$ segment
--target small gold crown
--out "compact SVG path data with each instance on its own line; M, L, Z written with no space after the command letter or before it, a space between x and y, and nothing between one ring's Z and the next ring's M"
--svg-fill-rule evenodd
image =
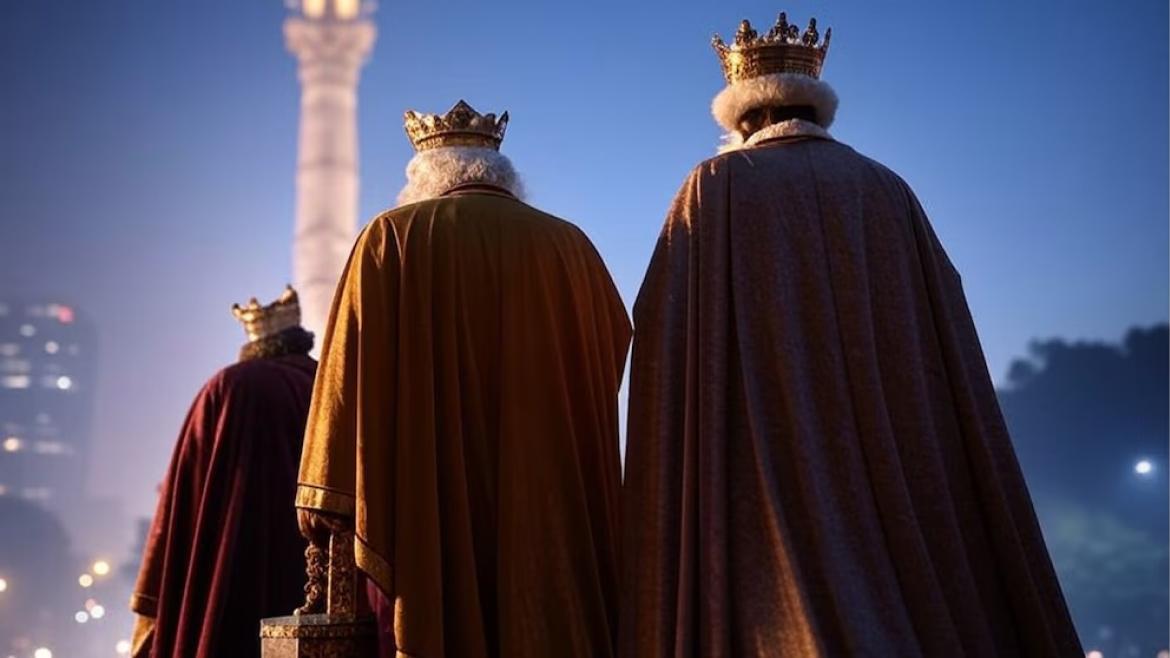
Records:
M276 334L287 329L300 326L301 314L298 295L289 284L285 289L277 300L266 306L261 306L254 296L246 305L232 304L232 313L243 325L250 342Z
M482 115L461 99L445 115L423 114L410 110L406 111L404 117L405 130L416 151L422 151L440 147L459 146L486 147L498 150L504 137L508 121L508 113L504 112L497 121L496 114Z
M796 25L788 23L786 13L781 12L775 26L761 37L747 19L741 22L731 46L727 45L718 34L713 37L712 44L720 59L726 81L730 84L759 76L780 73L795 73L819 79L831 37L832 29L826 29L824 41L820 43L815 18L811 18L803 35Z

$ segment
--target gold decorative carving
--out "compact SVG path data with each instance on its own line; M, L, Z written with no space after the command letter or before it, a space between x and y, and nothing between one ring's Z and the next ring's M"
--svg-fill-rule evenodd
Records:
M330 616L343 617L356 615L356 582L357 576L354 555L354 535L352 530L347 529L331 534L329 545L329 558L327 612Z
M337 517L329 517L317 521L329 531L315 532L306 551L306 603L291 616L261 620L262 658L360 658L374 655L376 651L376 629L372 618L358 616L358 573L354 557L354 535L350 520Z
M324 612L324 597L329 566L328 561L328 555L324 548L314 542L310 541L305 551L307 581L304 587L305 597L305 603L294 612L298 615Z

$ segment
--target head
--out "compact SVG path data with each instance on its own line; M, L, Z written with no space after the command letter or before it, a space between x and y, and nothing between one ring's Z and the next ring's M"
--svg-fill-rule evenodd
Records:
M523 198L522 185L509 159L499 152L509 120L507 111L497 118L495 114L481 114L461 99L446 114L438 115L407 111L404 117L406 132L417 152L406 168L407 183L398 195L398 204L403 205L440 196L455 187L470 184L482 184L504 189L518 197Z
M398 205L404 205L437 197L460 185L480 183L504 189L521 199L524 195L523 185L510 160L494 149L481 147L451 146L420 151L407 164L406 175L407 181L397 198Z
M745 141L757 132L771 125L795 119L816 123L817 117L816 109L810 105L770 105L754 108L742 114L736 122L736 131L740 136Z
M766 32L758 32L746 21L741 23L733 42L729 44L716 35L713 46L719 58L727 84L712 101L712 112L716 120L726 131L724 150L738 148L754 134L769 126L796 119L827 129L832 124L837 106L836 93L820 77L832 30L827 30L822 41L814 18L803 33L781 13L775 25Z
M291 286L287 286L279 298L268 305L262 305L254 297L245 305L233 304L232 313L243 326L249 341L241 348L240 360L289 354L307 354L313 348L313 334L303 329L300 324L301 315L298 295Z

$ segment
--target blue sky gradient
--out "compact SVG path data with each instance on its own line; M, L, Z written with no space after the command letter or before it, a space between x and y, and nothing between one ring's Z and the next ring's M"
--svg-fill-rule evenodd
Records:
M482 111L510 111L512 120L504 148L524 177L534 204L580 224L604 255L627 303L632 303L669 201L689 168L714 153L720 134L707 109L723 81L708 42L713 31L729 37L741 17L767 27L781 8L802 25L811 14L835 32L824 75L842 98L834 136L895 169L914 187L963 277L992 373L999 381L1034 337L1119 339L1127 327L1168 318L1167 3L1137 0L1107 6L1075 0L1016 3L862 2L544 2L494 2L384 2L374 14L380 34L360 87L361 213L367 219L392 204L411 153L401 127L402 110L442 111L462 97ZM227 307L254 295L271 299L289 279L298 98L294 60L284 49L281 24L287 12L279 0L14 0L4 3L0 37L0 294L41 295L71 302L92 318L101 333L95 433L98 452L91 489L123 500L134 514L149 514L178 426L195 390L215 369L233 360L243 337Z

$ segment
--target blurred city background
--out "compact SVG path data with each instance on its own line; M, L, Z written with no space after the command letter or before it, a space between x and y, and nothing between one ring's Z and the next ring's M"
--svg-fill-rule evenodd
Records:
M273 298L292 278L301 87L283 25L327 5L373 26L377 37L359 74L357 226L394 202L411 149L400 128L403 109L443 112L461 97L483 112L509 111L513 121L503 147L524 177L532 203L577 223L596 242L628 304L632 303L668 203L688 169L713 153L720 136L707 108L723 80L707 44L713 30L728 36L744 16L767 25L782 8L798 23L812 15L835 32L824 75L842 98L834 136L895 169L914 187L960 272L1051 552L1086 649L1093 658L1168 656L1169 350L1167 3L1139 0L1106 6L1074 0L978 3L764 2L396 2L247 0L5 0L0 15L0 658L98 657L125 654L131 622L127 604L156 495L188 403L208 376L233 360L244 337L228 311L231 302Z

